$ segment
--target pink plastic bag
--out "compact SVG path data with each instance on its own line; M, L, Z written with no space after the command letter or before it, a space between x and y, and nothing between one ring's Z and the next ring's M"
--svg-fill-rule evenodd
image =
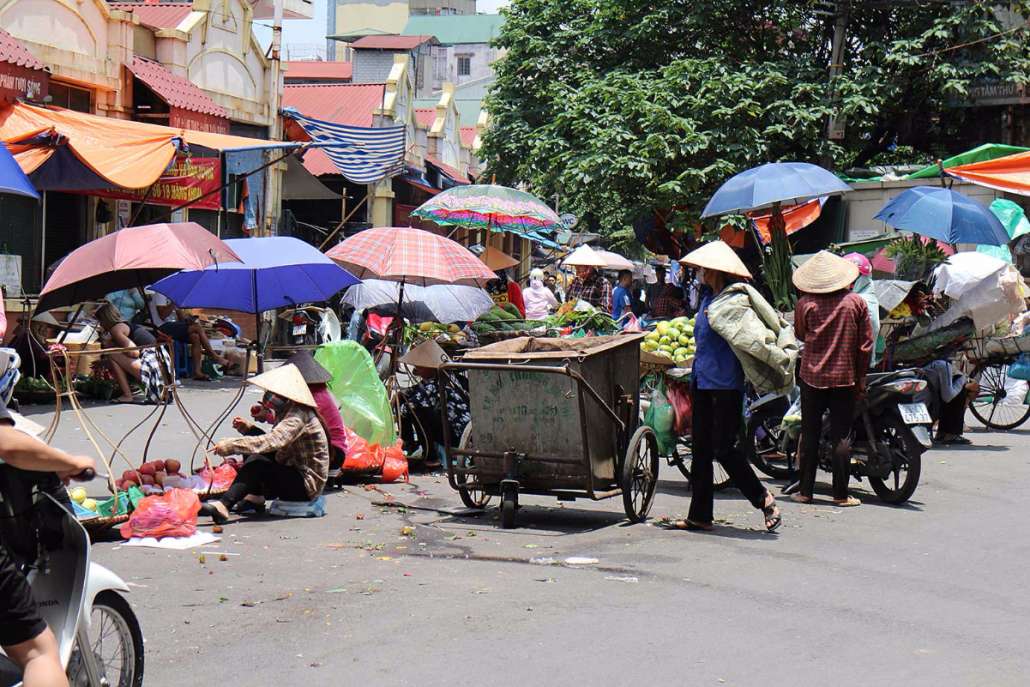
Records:
M204 479L206 487L213 491L223 491L228 489L235 479L237 474L237 469L232 461L227 461L212 470L206 467L200 470L197 474Z
M147 496L139 502L127 521L120 528L120 534L126 539L137 537L187 537L195 534L200 502L198 496L190 490L176 488L159 495Z
M690 433L692 421L692 402L688 385L684 383L669 381L666 386L666 396L673 409L674 416L673 431L678 436L684 436Z

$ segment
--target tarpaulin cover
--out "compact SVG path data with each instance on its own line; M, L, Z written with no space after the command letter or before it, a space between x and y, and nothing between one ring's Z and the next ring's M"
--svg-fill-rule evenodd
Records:
M946 168L946 172L952 176L986 187L1022 195L1030 195L1030 151L986 161Z
M15 103L0 110L0 140L7 143L24 171L34 176L43 173L53 154L63 143L82 164L85 172L98 176L110 185L130 189L144 188L154 183L167 168L177 150L177 141L218 151L268 145L267 141L227 135L202 132L86 114L69 110L51 109L20 103ZM69 188L82 188L69 178Z
M790 235L815 222L820 216L826 197L822 197L794 206L783 208L782 213L786 227L786 233ZM771 243L771 235L769 225L772 216L771 212L757 214L752 214L751 218L764 244Z
M946 169L1001 158L1030 150L1024 147L987 143L973 149L942 160L941 165ZM906 180L929 178L936 178L940 176L940 168L936 163L906 176Z
M1030 224L1022 207L1012 201L998 198L994 200L989 207L990 211L999 219L1010 237L1010 242L1030 232ZM977 245L977 251L1000 259L1012 264L1013 258L1008 245L997 246L989 245Z
M340 413L345 425L371 444L392 445L396 439L392 412L386 391L373 361L367 350L358 343L351 341L340 341L322 345L315 351L314 358L333 376L328 386L340 405Z

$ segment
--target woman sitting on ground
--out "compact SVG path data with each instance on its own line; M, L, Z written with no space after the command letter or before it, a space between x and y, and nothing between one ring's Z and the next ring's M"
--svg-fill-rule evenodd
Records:
M220 456L239 455L247 456L229 490L219 500L206 502L201 511L220 524L227 521L231 509L246 500L257 510L263 510L265 499L274 498L290 501L311 501L319 496L327 480L329 460L329 445L326 432L316 410L317 404L296 365L287 364L252 378L248 382L267 391L262 401L273 427L268 433L221 440L214 445L213 452Z
M317 413L327 433L330 446L330 457L329 470L333 471L341 469L346 456L347 444L346 428L335 398L327 385L332 379L332 375L316 361L311 352L307 350L299 350L285 362L295 365L301 373L316 403Z
M119 403L134 403L134 397L128 380L129 376L138 381L143 382L143 358L138 346L150 346L156 343L155 337L146 329L140 325L130 326L123 318L119 310L113 304L105 303L94 314L101 328L104 347L126 349L125 351L105 354L120 389L122 395L112 400Z

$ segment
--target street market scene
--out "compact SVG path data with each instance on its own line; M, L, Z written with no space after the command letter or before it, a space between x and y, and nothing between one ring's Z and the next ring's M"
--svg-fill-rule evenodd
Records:
M1026 685L1030 670L1026 585L1030 556L1021 516L1030 485L1030 2L678 0L12 0L0 9L0 687L219 684L520 685L524 684L809 685L829 679L919 685Z

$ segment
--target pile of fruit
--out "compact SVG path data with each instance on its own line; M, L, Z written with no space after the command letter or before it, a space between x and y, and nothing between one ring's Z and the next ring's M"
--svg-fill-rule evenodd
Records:
M502 307L496 305L477 319L472 325L473 331L478 335L488 334L496 332L526 332L543 326L544 322L523 320L518 308L511 303L507 303Z
M89 511L96 512L98 505L94 499L88 498L85 488L81 487L76 487L69 490L69 495L72 501Z
M641 344L641 349L659 356L666 357L678 366L684 366L692 360L696 350L694 339L694 318L679 317L668 321L660 321L656 324L655 329L647 334Z
M409 344L415 342L419 342L430 339L434 340L441 345L464 345L468 339L458 324L446 324L435 322L424 322L417 325L408 325L405 332L405 342Z
M181 467L181 461L173 459L157 460L145 463L136 470L125 470L117 484L119 489L126 490L133 486L140 486L149 485L163 488L166 480L169 476L181 478L186 477L180 473Z

